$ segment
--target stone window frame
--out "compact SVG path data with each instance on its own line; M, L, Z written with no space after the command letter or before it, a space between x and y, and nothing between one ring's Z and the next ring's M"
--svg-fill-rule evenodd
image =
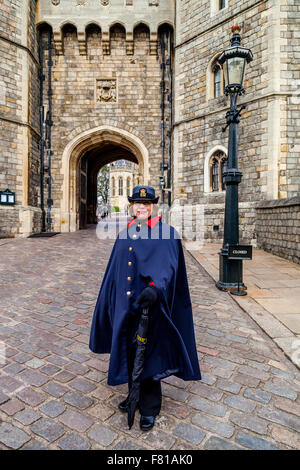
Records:
M222 177L221 173L223 173L221 162L228 159L227 150L223 145L217 145L211 149L207 154L204 161L204 194L221 194L225 193L225 187L223 186ZM212 163L215 158L217 158L219 163L218 168L218 190L213 190L212 185L212 175L213 167Z
M213 153L210 159L210 192L220 192L225 191L225 186L223 182L223 177L224 167L226 167L225 162L227 162L227 156L221 151L217 151Z
M217 98L224 95L224 90L225 86L224 79L224 74L223 69L220 64L219 64L215 61L212 66L213 82L213 98ZM218 73L220 74L219 89L219 94L217 94L216 85L216 77Z
M224 10L228 8L228 0L211 0L211 16L213 16L219 13L219 12L223 12ZM225 5L221 8L220 9L221 3L221 1L224 2Z
M206 76L206 101L219 98L224 96L225 84L223 68L217 62L218 57L220 56L222 51L220 51L213 56L210 60L207 67ZM215 75L220 69L220 95L215 97Z

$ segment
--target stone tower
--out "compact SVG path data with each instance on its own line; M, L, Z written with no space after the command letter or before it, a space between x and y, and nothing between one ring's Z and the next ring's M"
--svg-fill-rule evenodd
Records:
M3 5L3 33L10 37L2 42L11 72L7 80L8 86L16 85L19 94L13 96L8 91L5 113L15 107L15 114L2 122L6 136L1 142L8 146L7 155L15 154L2 176L11 190L16 189L16 203L14 207L1 207L1 232L24 236L37 231L72 231L94 222L97 207L96 180L99 169L106 164L123 158L139 165L138 181L148 184L150 180L159 191L162 153L167 156L169 150L171 105L169 79L171 75L171 56L174 21L174 0L40 0L38 1L16 1L16 7ZM14 14L14 33L9 34ZM17 65L18 77L14 76ZM12 48L14 55L8 53Z
M36 34L36 6L34 1L26 0L17 0L13 2L4 0L0 5L0 46L1 50L0 85L0 191L8 189L15 193L16 204L11 206L0 204L0 236L23 236L39 230L41 217L40 202L40 154L39 150L40 136L39 113L39 61Z
M138 173L138 166L131 162L124 160L118 160L110 164L110 175L109 173L110 181L110 202L111 206L118 206L121 212L127 212L128 205L128 201L127 196L131 196L133 187L139 184Z

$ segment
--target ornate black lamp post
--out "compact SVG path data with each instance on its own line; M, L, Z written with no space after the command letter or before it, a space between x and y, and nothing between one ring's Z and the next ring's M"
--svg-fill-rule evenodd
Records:
M252 60L253 56L250 50L240 46L240 26L234 26L232 29L233 35L231 39L231 47L225 50L217 60L223 67L225 82L225 94L230 96L230 109L226 114L226 118L227 124L223 131L229 126L228 159L226 171L223 174L223 180L226 186L224 233L223 247L220 253L219 274L219 280L216 285L221 290L227 290L233 293L238 293L245 295L246 286L243 284L242 271L242 259L250 259L245 256L245 251L250 251L239 246L239 227L238 204L238 184L241 182L242 174L238 169L238 124L240 120L240 112L247 106L243 105L237 111L237 97L246 92L242 87L246 64Z

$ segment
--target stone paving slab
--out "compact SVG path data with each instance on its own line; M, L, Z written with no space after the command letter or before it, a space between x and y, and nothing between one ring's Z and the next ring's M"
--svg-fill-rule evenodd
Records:
M113 388L107 385L108 355L98 355L91 352L88 347L91 320L102 279L114 241L96 238L95 225L75 233L64 233L48 238L16 239L0 245L0 282L2 289L0 305L0 449L125 449L129 450L144 449L156 450L236 449L300 449L300 372L275 342L290 340L282 323L281 335L272 339L228 293L217 290L211 277L189 252L185 251L186 263L194 316L195 332L202 382L185 382L175 377L169 377L163 381L163 399L161 412L152 431L144 432L139 429L139 413L132 429L128 430L126 416L118 411L117 404L125 398L127 391L126 383ZM260 315L254 308L254 315Z
M253 260L243 261L243 280L247 288L247 296L240 297L234 296L232 297L279 346L298 368L300 368L300 266L259 249L253 248ZM215 243L205 244L202 248L190 252L206 271L216 282L219 278L219 254L222 245Z

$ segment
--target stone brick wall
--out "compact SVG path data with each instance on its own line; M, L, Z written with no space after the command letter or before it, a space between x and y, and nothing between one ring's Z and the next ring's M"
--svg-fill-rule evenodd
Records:
M244 83L246 94L239 98L239 104L246 103L239 126L239 168L243 175L239 188L241 240L248 243L252 242L255 225L255 203L262 200L284 197L288 194L295 195L294 191L299 190L298 172L292 176L286 172L296 163L300 146L296 145L290 158L292 145L288 145L289 136L296 135L296 114L296 103L291 107L289 91L286 87L292 70L295 77L300 76L293 58L298 53L294 41L289 41L299 33L291 31L295 25L298 9L293 2L251 0L244 2L228 1L225 9L213 14L210 0L190 0L183 2L176 0L175 87L174 165L174 198L184 199L187 204L205 204L205 238L212 241L223 237L223 213L225 202L225 192L218 193L205 191L205 181L208 177L207 158L213 149L228 148L228 130L223 134L222 129L226 122L225 116L230 100L224 96L212 99L210 89L212 83L211 64L229 44L232 25L237 24L242 26L242 45L251 49L255 60L247 65ZM220 221L220 231L212 231L213 220Z
M290 93L287 99L286 108L286 123L284 123L282 131L285 133L285 139L282 150L282 154L286 161L286 166L285 183L286 187L285 192L288 198L293 197L299 194L300 182L300 87L300 72L299 68L300 54L300 49L299 45L300 37L300 3L292 0L288 0L282 7L286 15L284 19L286 27L285 36L287 40L284 48L282 52L283 57L282 72L282 79L284 82L283 89Z
M265 201L258 204L256 208L256 221L257 243L258 247L295 263L300 263L300 197L295 197L273 201Z
M1 4L0 8L0 32L1 36L0 45L1 64L0 73L1 98L0 107L1 118L0 125L0 188L3 192L7 187L12 191L16 191L16 199L20 201L21 191L16 188L17 165L20 160L20 149L18 149L18 143L22 138L22 128L13 122L18 119L18 102L20 99L20 90L17 83L21 76L21 68L19 64L17 67L18 57L18 48L5 39L16 40L20 40L20 33L18 29L18 24L17 11L20 12L21 0L13 3L7 1ZM18 213L14 207L0 206L0 236L13 235L18 229Z
M161 78L160 64L156 55L149 55L149 35L145 36L145 32L142 28L136 32L135 53L130 56L126 55L124 30L117 26L111 31L110 55L103 56L101 45L101 33L91 29L87 33L87 55L80 55L75 28L66 30L64 38L64 55L54 56L53 79L53 118L52 139L54 154L52 161L54 211L59 209L62 196L62 189L63 177L61 173L61 159L63 151L72 138L86 130L95 128L102 125L110 125L127 131L141 139L151 153L150 177L154 187L158 188L159 181L160 147L160 89L159 85ZM117 102L97 102L96 87L96 79L116 79L117 93Z
M65 176L62 166L62 154L71 139L83 132L101 126L113 126L138 138L151 154L151 168L146 168L147 178L151 178L157 189L159 184L160 142L161 137L160 124L160 87L161 73L157 50L158 26L164 22L173 23L174 15L172 0L145 4L144 0L135 0L134 4L120 0L113 0L108 9L97 0L92 0L88 3L69 0L55 4L47 0L3 0L0 4L0 47L4 63L0 73L0 82L6 86L5 93L0 93L1 150L0 161L0 189L10 189L16 192L16 206L8 208L0 206L3 216L0 223L1 234L25 235L41 229L39 220L40 190L39 105L39 63L36 25L45 22L51 26L54 34L55 49L53 73L53 132L52 189L54 224L51 229L60 230L60 213L63 187ZM117 103L98 102L96 85L98 79L116 79L117 89ZM47 75L44 90L45 115L47 111ZM61 24L69 22L77 26L61 28ZM44 57L44 66L46 75L47 51ZM139 20L149 26L137 26ZM111 30L110 25L121 22L122 26L116 24ZM45 200L47 197L47 187L45 187Z
M262 2L245 2L237 8L235 2L229 2L228 9L211 16L209 1L191 1L187 2L177 2L176 47L176 71L175 100L177 104L176 115L175 145L177 149L178 166L176 195L181 198L185 196L188 204L202 203L206 207L204 220L206 228L204 236L208 242L223 238L223 228L225 193L208 193L204 192L205 164L206 155L214 148L220 146L228 148L228 131L223 134L222 129L226 122L225 115L230 100L223 96L211 99L208 90L208 69L213 58L218 56L229 44L232 24L244 24L242 43L253 50L254 60L247 68L245 84L247 95L240 102L250 101L239 126L239 168L244 175L239 188L241 237L248 242L252 240L255 219L252 208L253 202L261 200L266 182L266 161L263 157L262 147L264 143L265 131L262 124L267 118L268 99L253 99L257 94L262 95L265 84L263 75L262 52L262 40L264 36L264 24L261 20ZM213 231L213 225L219 225L219 231Z
M0 205L0 236L17 236L25 232L22 226L23 211L35 210L30 205L36 205L38 196L37 178L39 161L38 148L39 135L38 122L38 85L37 81L38 73L38 63L36 55L35 24L35 1L23 0L3 0L0 4L0 52L1 56L0 79L0 191L8 188L16 193L16 205L11 207Z

